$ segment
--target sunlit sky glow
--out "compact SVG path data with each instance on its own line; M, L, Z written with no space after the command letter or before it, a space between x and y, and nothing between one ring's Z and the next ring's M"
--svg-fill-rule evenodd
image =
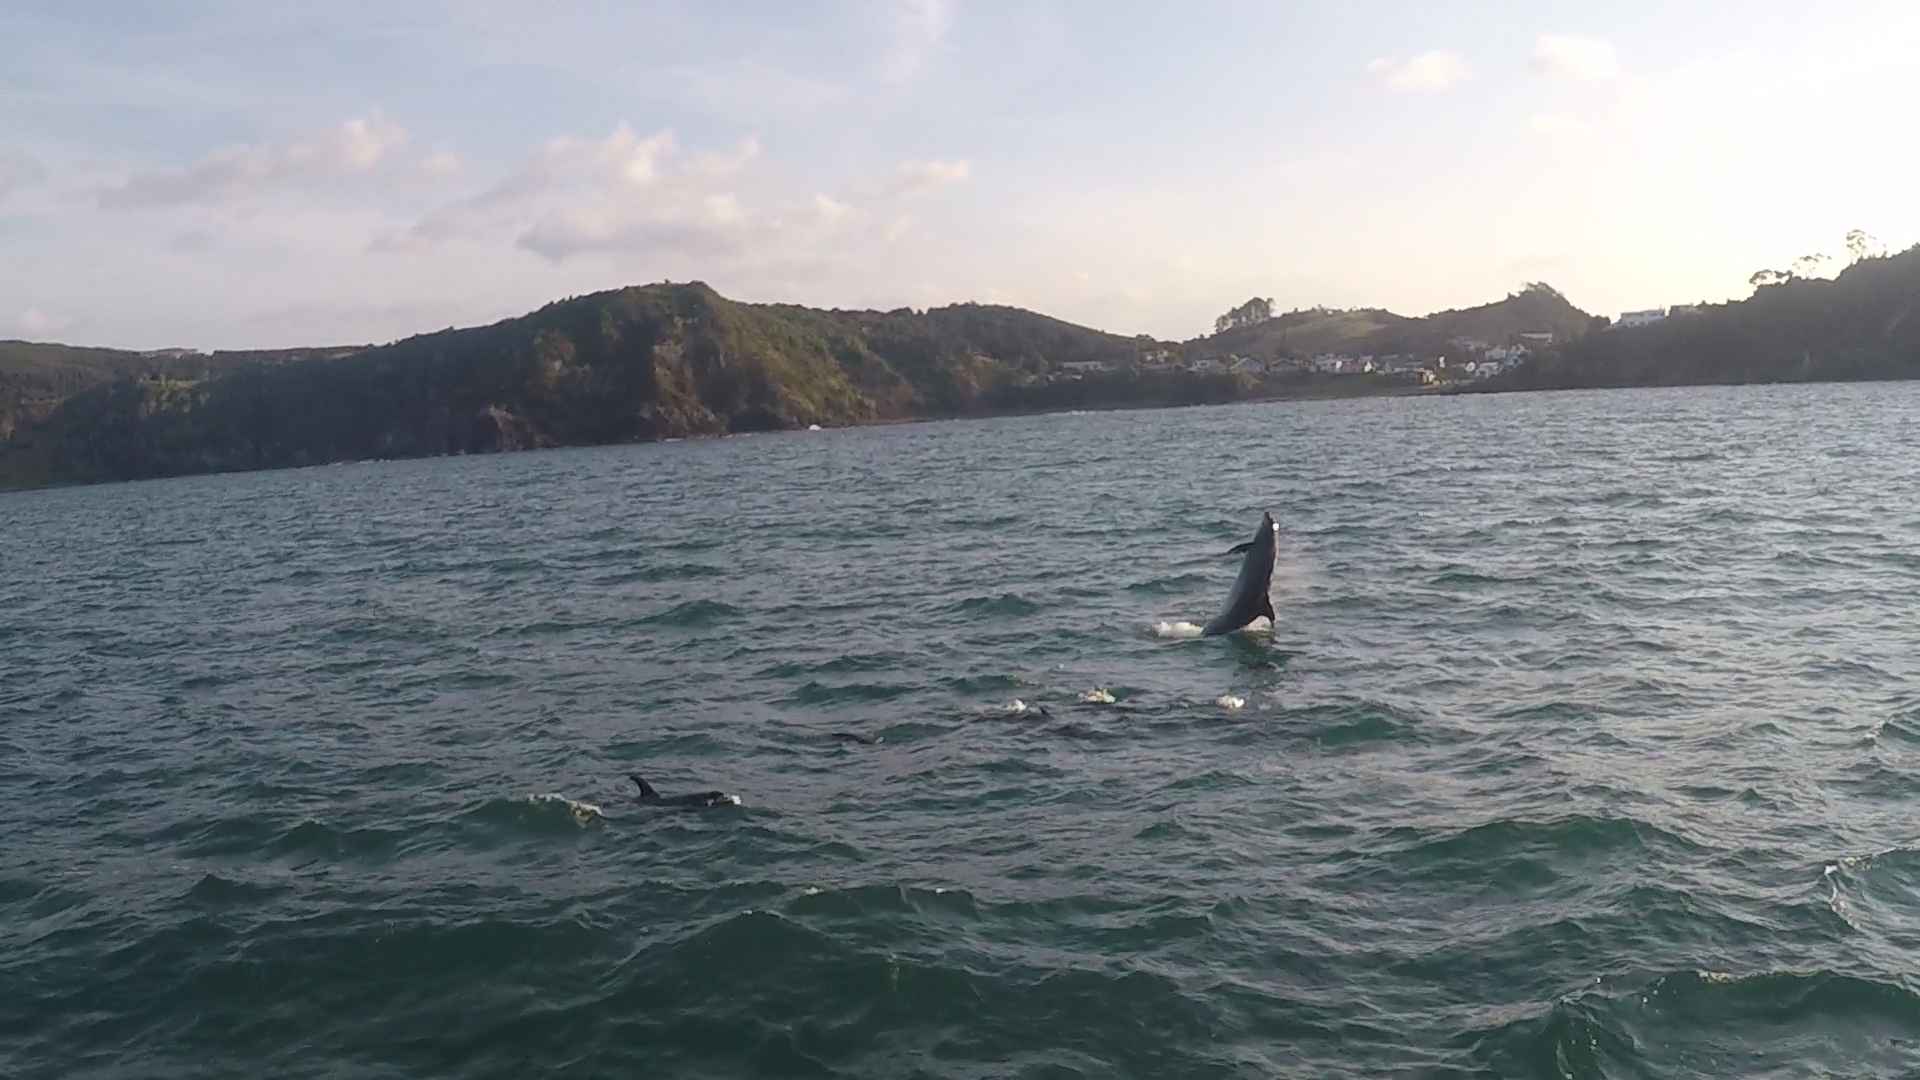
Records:
M809 4L81 4L10 0L0 23L0 336L132 347L238 347L376 341L519 314L557 297L645 281L703 279L731 297L846 307L920 307L969 299L1016 304L1113 331L1186 339L1251 294L1287 307L1377 305L1412 314L1491 300L1540 279L1596 313L1746 295L1748 274L1814 250L1841 257L1843 233L1861 226L1897 248L1920 240L1920 143L1912 135L1920 4L1771 3L969 4L952 0Z

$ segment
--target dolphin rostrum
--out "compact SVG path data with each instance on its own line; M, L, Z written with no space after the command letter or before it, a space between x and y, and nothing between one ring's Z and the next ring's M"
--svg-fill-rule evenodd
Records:
M1269 594L1272 573L1274 568L1278 527L1270 513L1263 513L1262 521L1253 539L1232 548L1227 554L1246 553L1225 609L1204 627L1202 635L1211 636L1225 634L1241 629L1258 617L1266 617L1271 623L1275 617Z

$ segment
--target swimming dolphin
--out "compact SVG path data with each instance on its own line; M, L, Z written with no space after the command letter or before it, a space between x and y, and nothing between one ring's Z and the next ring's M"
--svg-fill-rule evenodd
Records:
M1227 554L1245 553L1245 557L1224 610L1203 628L1203 636L1216 636L1241 629L1260 616L1274 621L1274 613L1269 594L1277 540L1277 525L1269 513L1263 512L1262 521L1253 539L1232 548Z
M630 773L629 778L639 787L640 799L643 803L665 806L675 806L695 808L709 808L719 806L738 806L742 803L738 797L718 791L709 791L670 796L663 796L638 774Z

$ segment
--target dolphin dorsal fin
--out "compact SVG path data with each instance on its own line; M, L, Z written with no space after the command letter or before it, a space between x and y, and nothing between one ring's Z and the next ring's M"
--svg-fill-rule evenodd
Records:
M654 789L640 776L636 773L630 773L629 777L635 782L639 789L640 797L643 801L656 801L660 799L659 793Z

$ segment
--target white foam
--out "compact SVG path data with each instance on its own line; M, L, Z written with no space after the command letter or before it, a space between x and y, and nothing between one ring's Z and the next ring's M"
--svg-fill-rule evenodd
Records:
M1858 930L1859 928L1850 914L1848 904L1840 889L1838 875L1841 868L1839 864L1827 864L1823 870L1823 878L1832 890L1827 902L1830 910L1851 928Z
M1027 712L1030 707L1022 700L1017 698L1003 707L1004 711L1015 714L1019 714Z
M594 804L571 799L557 793L552 792L528 796L528 802L538 805L557 803L564 806L577 823L584 826L595 820L605 820L605 815L601 808Z
M1094 704L1116 704L1116 698L1112 693L1104 688L1097 687L1080 694L1080 700L1085 703Z
M1215 704L1220 707L1231 710L1237 710L1243 708L1246 704L1246 699L1230 694L1224 694L1215 699Z
M1174 639L1192 639L1201 636L1203 628L1196 624L1184 621L1170 622L1163 621L1155 624L1154 632L1159 638Z

